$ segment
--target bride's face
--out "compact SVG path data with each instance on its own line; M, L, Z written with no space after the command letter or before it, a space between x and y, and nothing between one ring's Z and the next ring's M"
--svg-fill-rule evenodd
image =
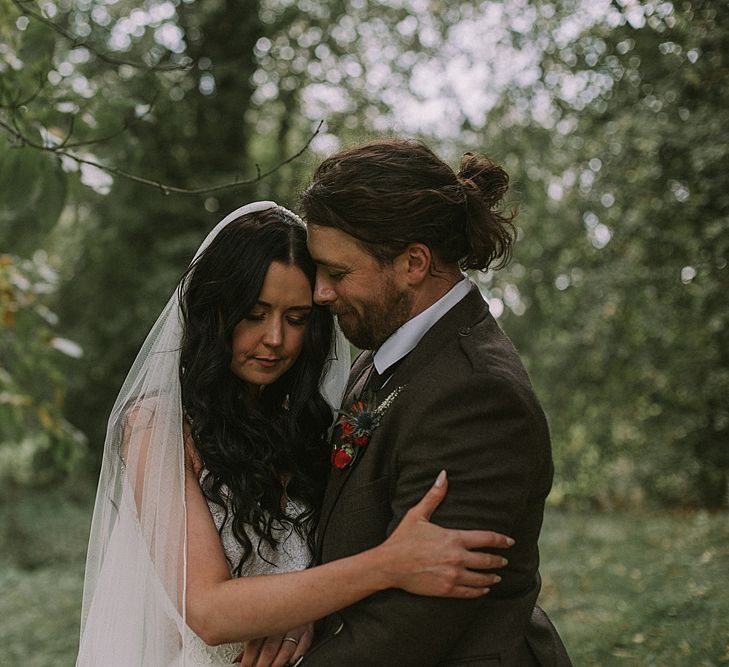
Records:
M285 373L296 361L303 347L307 326L312 310L312 292L307 276L297 267L274 261L269 267L256 304L248 315L237 324L233 332L231 370L235 375L251 385L259 387L273 383Z

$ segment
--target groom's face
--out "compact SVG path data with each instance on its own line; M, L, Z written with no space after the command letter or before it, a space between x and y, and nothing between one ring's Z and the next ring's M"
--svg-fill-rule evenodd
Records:
M403 281L397 261L390 265L381 263L364 249L353 237L338 229L309 224L308 229L308 249L317 264L317 273L314 300L318 305L326 305L338 319L340 327L347 338L360 349L376 349L410 317L412 298Z

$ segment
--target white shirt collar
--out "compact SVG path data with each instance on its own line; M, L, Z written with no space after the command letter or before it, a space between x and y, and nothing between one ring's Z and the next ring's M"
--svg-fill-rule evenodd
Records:
M382 374L388 368L401 359L415 348L431 327L468 294L471 287L471 282L465 274L463 279L454 285L444 296L413 318L408 321L395 331L378 349L374 355L374 366L378 373Z

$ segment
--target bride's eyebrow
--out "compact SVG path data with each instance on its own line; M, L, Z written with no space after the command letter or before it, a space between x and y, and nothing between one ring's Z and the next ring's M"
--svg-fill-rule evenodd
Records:
M294 305L287 308L287 310L308 311L312 310L312 304L304 304L302 305ZM270 308L274 307L269 303L261 300L257 300L256 305Z

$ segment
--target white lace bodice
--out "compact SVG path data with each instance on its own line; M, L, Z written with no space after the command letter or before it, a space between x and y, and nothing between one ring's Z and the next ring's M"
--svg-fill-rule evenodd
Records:
M276 548L272 548L267 542L260 540L253 529L247 529L246 532L254 547L252 553L243 565L240 576L255 576L301 570L309 565L311 555L306 538L300 534L289 525L282 525L273 531L278 544ZM188 643L185 659L185 665L197 666L207 665L228 667L243 648L240 643L226 644L214 647L208 646L194 634ZM231 570L237 566L243 554L243 549L232 533L232 507L228 505L227 519L224 508L208 500L208 505L216 526L221 534L221 540L227 559L232 566ZM305 509L304 505L289 499L285 509L285 515L295 517L302 513ZM208 471L204 470L200 478L202 482ZM225 495L225 486L221 491Z

